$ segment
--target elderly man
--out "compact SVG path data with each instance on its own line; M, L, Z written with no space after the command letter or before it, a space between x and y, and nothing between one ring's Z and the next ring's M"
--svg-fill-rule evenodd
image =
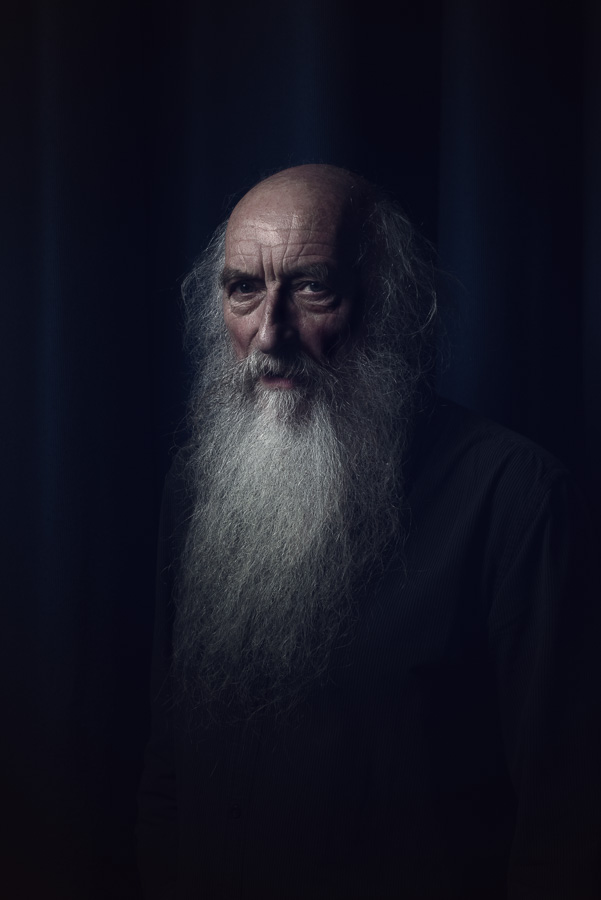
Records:
M561 465L531 442L432 394L436 303L430 270L416 249L412 228L397 207L363 179L331 166L300 166L264 179L241 200L184 286L197 373L190 408L190 439L175 460L165 488L161 533L153 685L153 728L140 795L139 841L141 869L148 898L436 898L581 898L597 896L596 861L599 833L599 606L591 590L589 551L578 494Z

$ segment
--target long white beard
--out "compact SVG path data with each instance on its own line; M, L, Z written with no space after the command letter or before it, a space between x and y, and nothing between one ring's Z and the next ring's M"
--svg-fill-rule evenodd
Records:
M386 551L402 542L400 511L402 503L401 463L407 437L412 395L410 386L401 384L386 355L375 361L357 353L334 373L306 360L286 371L302 371L300 390L265 389L258 380L258 372L282 371L280 364L262 355L237 364L216 356L209 364L215 373L211 388L198 399L198 429L188 469L189 484L195 495L195 505L181 565L175 635L175 666L182 695L206 713L220 717L248 717L262 709L286 710L326 672L333 644L350 627L358 584L382 565Z

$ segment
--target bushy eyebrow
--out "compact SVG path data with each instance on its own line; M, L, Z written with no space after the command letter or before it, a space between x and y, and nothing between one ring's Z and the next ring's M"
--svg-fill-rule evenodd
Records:
M221 287L225 287L225 285L235 280L252 280L253 277L246 271L227 266L225 266L220 276L219 280Z
M315 263L313 264L301 265L287 273L287 278L290 280L302 278L306 278L317 281L326 283L333 278L333 273L331 269L324 263Z
M333 273L330 267L324 263L314 263L312 264L300 265L286 273L286 280L292 280L304 278L321 282L327 282L332 279ZM240 280L255 281L257 277L244 270L228 266L225 266L220 277L220 283L223 288L233 281Z

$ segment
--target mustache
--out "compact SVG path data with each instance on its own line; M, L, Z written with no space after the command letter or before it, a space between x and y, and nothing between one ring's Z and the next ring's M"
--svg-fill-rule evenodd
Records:
M263 375L292 379L299 383L299 387L309 387L319 382L324 373L324 367L301 351L284 355L270 355L256 349L246 358L239 363L237 375L243 388L252 390Z

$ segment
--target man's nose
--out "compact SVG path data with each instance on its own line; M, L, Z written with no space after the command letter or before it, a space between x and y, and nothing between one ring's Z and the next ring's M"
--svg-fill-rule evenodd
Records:
M257 338L257 348L265 353L275 353L280 347L294 343L296 336L296 329L294 325L294 316L285 292L281 290L275 290L268 293L262 305L261 316Z

